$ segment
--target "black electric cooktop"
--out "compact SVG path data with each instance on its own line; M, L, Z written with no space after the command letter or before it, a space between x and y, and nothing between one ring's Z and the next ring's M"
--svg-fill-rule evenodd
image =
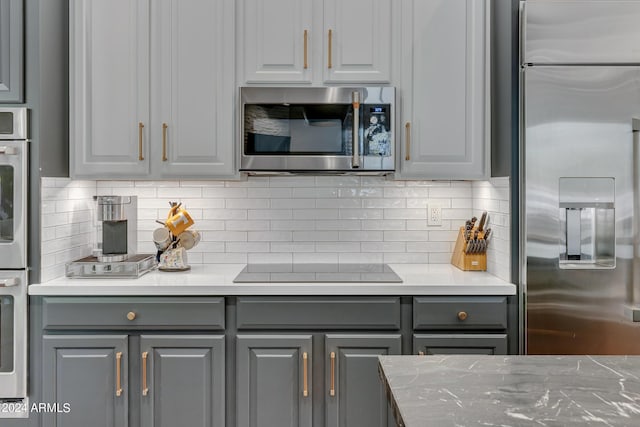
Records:
M311 263L307 264L247 264L234 280L235 283L259 283L266 282L280 283L297 282L377 282L402 283L402 279L386 264L332 264Z

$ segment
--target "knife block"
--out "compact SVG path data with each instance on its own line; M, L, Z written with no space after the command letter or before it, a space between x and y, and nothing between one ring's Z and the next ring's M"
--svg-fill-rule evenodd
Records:
M466 242L464 236L464 227L460 227L453 253L451 259L451 264L464 271L487 271L487 264L486 253L469 254L465 253ZM483 236L482 232L479 233Z

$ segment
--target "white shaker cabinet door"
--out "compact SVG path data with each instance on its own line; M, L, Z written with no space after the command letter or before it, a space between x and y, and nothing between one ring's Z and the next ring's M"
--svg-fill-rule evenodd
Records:
M70 0L70 155L72 176L76 177L136 175L143 176L149 173L149 0Z
M402 66L403 70L401 90L402 104L400 174L402 178L435 179L486 179L489 175L489 94L488 73L489 43L488 2L484 0L404 0L402 14Z
M392 6L392 0L324 0L324 32L323 36L324 54L323 62L325 82L389 83L391 79L392 55L392 14L399 13L400 9L399 5Z
M211 177L230 176L234 174L233 108L234 102L233 72L234 0L156 0L152 15L151 55L153 63L151 78L153 114L152 144L151 154L153 158L154 175L160 178L171 177Z
M312 79L312 46L314 38L321 37L312 27L313 13L311 0L244 0L239 3L240 13L239 17L241 30L238 53L242 56L244 75L239 80L246 83L310 83Z

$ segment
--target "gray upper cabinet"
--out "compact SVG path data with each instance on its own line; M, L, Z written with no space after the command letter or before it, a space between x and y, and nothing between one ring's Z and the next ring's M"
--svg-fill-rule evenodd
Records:
M402 76L399 84L402 108L401 120L397 130L400 135L399 177L410 179L487 179L490 173L489 70L489 0L402 0Z
M195 178L228 177L234 175L233 125L234 75L233 37L234 33L234 5L232 0L214 1L143 0L133 2L126 0L70 0L70 160L72 177L85 178L123 179L127 178L158 179L168 177Z
M386 396L378 377L378 355L401 355L401 334L328 334L325 338L325 383L326 427L390 427L394 425L392 415L388 408Z
M224 355L224 336L193 336L189 335L159 336L143 335L140 340L141 354L141 427L189 426L198 427L225 427L224 407L225 372Z
M312 378L311 373L312 335L280 335L238 335L236 348L237 356L236 366L237 374L236 394L237 417L237 427L312 427Z
M42 414L42 427L84 427L88 426L103 427L128 427L128 407L129 391L127 378L128 366L128 339L126 335L76 335L72 336L44 336L43 357L42 402L61 404L60 412ZM69 404L69 410L65 411L64 403Z
M23 0L0 0L0 102L23 102L23 60L24 56L23 17Z

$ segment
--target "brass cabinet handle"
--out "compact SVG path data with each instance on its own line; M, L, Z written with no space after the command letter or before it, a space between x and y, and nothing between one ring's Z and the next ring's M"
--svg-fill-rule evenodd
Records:
M330 396L335 396L335 352L331 352L330 355L330 377L331 375L330 384L330 393L329 391Z
M408 121L405 125L405 152L406 150L405 156L405 160L408 161L412 158L410 157L411 141L411 125Z
M463 311L459 311L457 315L458 319L462 321L466 320L468 316L467 312Z
M121 396L123 391L121 381L121 370L122 356L122 352L117 352L116 355L116 396L119 397Z
M162 161L167 161L167 130L168 126L165 122L162 125Z
M147 366L148 352L143 352L142 355L142 394L143 396L147 396L149 390L147 384Z
M331 69L332 67L332 31L330 28L328 31L328 68Z
M303 352L303 397L307 397L308 395L308 356L307 352Z
M143 132L144 124L140 121L138 125L139 129L139 156L139 161L143 161L144 160L143 151Z
M419 351L418 354L420 356L425 356L425 352L421 351Z
M128 312L126 316L129 321L133 321L136 317L136 313L132 311L133 312Z
M305 29L304 32L303 39L304 63L303 68L306 69L308 68L308 30Z

